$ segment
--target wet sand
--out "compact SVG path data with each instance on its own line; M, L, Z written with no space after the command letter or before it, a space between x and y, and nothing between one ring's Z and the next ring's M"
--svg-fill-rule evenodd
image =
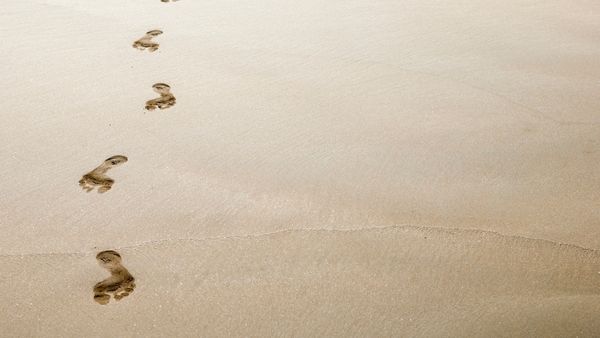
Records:
M23 336L69 336L189 336L201 330L208 336L247 335L418 336L598 336L598 251L600 245L600 45L598 41L600 3L581 1L404 1L204 2L192 1L109 0L93 4L63 0L9 2L3 7L2 82L3 101L0 150L4 160L0 168L0 283L7 292L0 296L1 332ZM121 302L98 306L91 297L93 285L107 277L94 258L103 249L121 253L138 287ZM110 191L86 194L77 183L83 175L114 154L126 154L127 164L109 172ZM142 34L158 28L165 33L151 41L161 46L151 52L131 48ZM154 84L169 84L178 101L165 87L153 94ZM146 111L148 99L160 109Z
M136 276L137 290L121 302L100 306L91 301L90 286L106 274L96 266L94 253L1 257L0 262L12 278L0 280L0 288L15 290L11 280L21 280L21 289L0 296L0 309L6 318L4 335L13 336L83 336L104 337L127 336L161 337L168 336L232 336L239 337L288 336L374 337L391 336L434 337L511 337L527 335L533 337L593 337L600 331L597 315L600 310L600 252L572 246L478 231L406 227L349 231L301 230L281 232L267 235L200 240L165 241L122 248L118 251L126 259L128 270Z

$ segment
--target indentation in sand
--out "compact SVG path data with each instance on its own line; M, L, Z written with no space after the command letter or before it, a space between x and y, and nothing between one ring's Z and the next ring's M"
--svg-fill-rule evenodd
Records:
M153 99L146 102L145 109L149 110L153 110L157 108L161 109L161 110L169 108L175 105L176 99L174 95L170 91L170 86L164 83L155 83L152 87L160 96L159 98Z
M163 31L159 30L151 30L146 33L143 37L135 41L132 46L137 49L141 50L145 50L147 49L151 52L157 51L159 47L159 43L152 41L153 37L163 34Z
M122 264L122 258L118 252L111 250L103 251L97 254L96 258L99 264L110 272L111 276L104 280L98 283L93 287L94 299L98 304L106 305L110 300L110 293L117 301L129 295L135 288L134 278Z
M128 157L121 155L117 155L109 158L105 160L102 164L91 171L84 175L79 182L79 185L87 192L93 191L94 187L98 186L98 192L103 193L111 189L115 181L106 175L107 171L114 167L122 164L128 161Z

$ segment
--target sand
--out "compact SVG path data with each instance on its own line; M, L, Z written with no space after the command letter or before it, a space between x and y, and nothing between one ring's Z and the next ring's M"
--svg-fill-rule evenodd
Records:
M94 262L94 255L89 253L4 257L2 261L9 277L0 282L1 288L12 291L0 307L5 316L4 333L8 336L97 336L102 337L233 336L242 337L287 336L383 337L387 336L434 337L509 337L528 336L551 337L594 337L600 330L597 314L600 309L600 255L597 251L545 241L511 237L486 232L407 227L348 231L292 230L266 235L197 240L165 241L120 248L124 263L136 278L137 288L131 295L117 303L101 306L92 301L91 285L107 276ZM20 281L16 290L14 281Z
M0 11L2 39L0 71L3 75L0 138L2 192L0 198L0 283L5 291L0 298L0 330L8 336L86 337L173 336L344 336L486 337L495 336L591 337L600 335L598 323L600 207L600 3L589 1L415 1L179 1L165 4L158 0L105 1L31 0L5 3ZM93 301L93 285L108 276L94 258L102 250L118 250L138 287L127 298L101 306ZM115 154L129 159L107 172L112 187L104 193L82 191L77 181ZM177 103L166 109L145 110L145 102L159 97L152 85L167 83ZM131 45L152 29L164 32L151 40L161 45L156 51L138 50Z

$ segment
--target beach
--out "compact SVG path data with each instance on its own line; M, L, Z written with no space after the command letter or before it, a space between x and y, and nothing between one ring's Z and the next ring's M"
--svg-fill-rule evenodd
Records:
M310 336L515 337L590 337L599 336L600 217L600 3L588 1L363 1L296 2L266 1L104 1L33 0L7 3L1 10L4 100L0 138L2 192L0 198L0 283L6 291L0 297L1 331L12 337ZM92 287L108 275L94 257L103 250L117 250L137 286L127 298L101 305L94 302Z

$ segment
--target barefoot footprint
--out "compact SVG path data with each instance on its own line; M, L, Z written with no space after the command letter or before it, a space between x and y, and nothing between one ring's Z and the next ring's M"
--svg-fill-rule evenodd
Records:
M114 180L105 175L107 171L112 168L128 161L127 157L121 155L117 155L109 158L105 160L102 164L83 176L79 182L79 184L85 192L89 192L93 190L95 186L99 186L98 191L99 193L103 193L111 189L112 185L114 184Z
M163 32L160 30L152 30L147 32L144 36L133 43L133 47L137 49L142 50L148 49L151 52L155 51L159 48L159 44L155 42L152 41L152 38L156 36L161 35Z
M135 288L134 278L122 264L122 260L120 254L112 250L104 251L97 254L96 258L100 266L108 270L111 274L111 276L104 280L98 283L93 287L94 299L97 303L104 305L108 304L110 297L110 293L118 301L132 293Z
M176 99L174 95L170 91L170 86L166 84L162 83L157 83L152 86L155 92L157 92L160 96L159 98L153 99L146 102L145 109L149 110L153 110L157 108L157 107L162 110L171 107L176 104Z

